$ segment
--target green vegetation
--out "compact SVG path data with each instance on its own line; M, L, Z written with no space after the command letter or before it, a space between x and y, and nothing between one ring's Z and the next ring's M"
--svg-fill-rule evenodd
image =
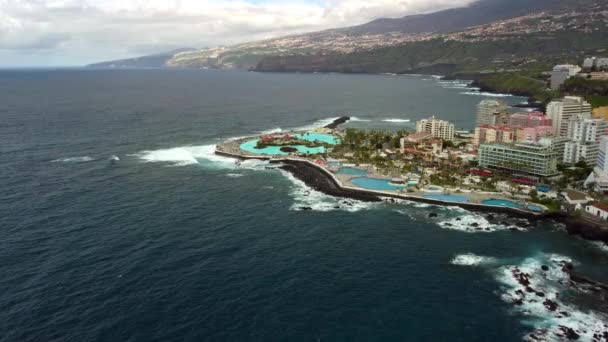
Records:
M456 75L461 78L466 78L474 80L474 84L478 86L483 90L502 93L507 93L531 97L533 101L545 104L555 97L558 93L547 90L547 82L517 73L493 73L489 74Z
M568 79L560 89L563 94L570 95L577 95L584 96L591 104L593 108L604 106L608 106L608 80L591 80L580 77L575 77Z

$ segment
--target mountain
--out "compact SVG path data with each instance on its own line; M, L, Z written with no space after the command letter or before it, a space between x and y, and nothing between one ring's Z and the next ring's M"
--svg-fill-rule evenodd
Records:
M514 71L536 69L546 69L555 64L567 62L579 63L585 56L602 53L608 46L607 21L608 23L608 4L605 1L582 7L537 12L505 20L496 21L454 32L428 34L424 38L407 43L343 53L294 54L279 56L267 56L260 61L254 70L263 71L342 72L379 73L423 73L427 72L444 74L476 72Z
M574 7L588 3L590 1L530 0L482 0L465 7L450 9L429 14L409 16L395 19L382 18L363 25L338 30L352 35L375 34L384 34L389 32L416 33L434 32L439 33L444 33L462 30L474 26L482 25L501 20L528 15L533 12L544 11L551 11L566 7Z
M396 19L379 19L363 25L283 37L223 47L144 57L93 65L135 67L139 66L231 68L252 69L262 71L303 71L400 72L437 67L455 69L463 68L475 69L500 66L496 61L508 60L511 65L531 52L538 52L534 45L548 46L554 55L538 57L546 62L547 57L572 56L570 52L561 50L574 42L577 54L600 48L605 39L601 35L597 41L598 32L606 32L606 0L480 0L470 5L428 14L408 16Z

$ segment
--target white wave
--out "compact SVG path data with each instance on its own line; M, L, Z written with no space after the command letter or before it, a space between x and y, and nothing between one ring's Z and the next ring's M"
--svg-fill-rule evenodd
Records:
M497 258L476 255L471 253L464 254L458 255L451 260L451 264L461 266L476 266L492 264L497 262Z
M526 230L522 228L514 225L513 226L509 226L491 223L484 217L478 214L472 213L463 208L455 207L442 207L449 210L465 214L464 215L460 215L438 223L441 228L456 230L468 233L489 233L511 229L516 229L522 231Z
M431 75L429 76L437 80L440 80L444 78L444 76L438 75Z
M514 95L508 94L492 93L486 92L470 91L468 92L462 92L459 94L466 95L478 96L495 97L511 97Z
M349 121L354 122L370 122L373 120L369 119L364 119L356 117L351 117Z
M271 129L262 131L258 133L265 134L275 134L280 133L284 131L282 128L278 127Z
M412 121L409 119L390 118L389 118L381 120L384 122L397 123L408 123Z
M205 164L226 169L248 169L255 170L264 169L269 163L268 161L254 160L248 160L244 161L238 165L235 163L236 159L220 156L215 154L216 145L203 145L199 146L187 146L141 152L134 155L145 162L154 163L168 163L175 166L183 166L199 164Z
M596 248L604 252L607 252L608 254L608 245L603 242L599 241L594 241L590 243Z
M505 302L514 304L514 309L525 316L524 324L531 325L534 330L523 339L530 341L569 341L565 336L563 328L570 328L579 335L578 341L595 341L594 334L601 333L608 330L605 325L608 319L605 315L592 311L584 311L570 303L563 302L563 298L567 297L560 294L568 291L570 282L568 274L562 270L564 263L573 261L568 257L552 254L544 254L526 259L519 265L506 266L499 269L496 276L497 280L501 283L503 292L501 297ZM529 284L521 282L522 277L528 280ZM542 269L543 265L549 268L545 271ZM553 311L551 306L555 306Z
M294 131L305 131L324 127L332 123L336 120L340 118L338 117L335 117L331 118L327 118L318 120L311 124L293 128Z
M74 157L62 158L50 161L56 163L60 162L69 163L77 163L90 162L95 160L95 159L89 156L85 156L81 157Z
M241 174L231 173L226 175L228 176L226 177L235 178L240 178L244 176L244 174Z
M298 179L289 172L281 170L281 173L292 182L293 186L289 194L294 200L294 202L290 209L294 211L305 211L307 210L321 212L326 212L340 210L345 210L351 212L357 212L362 210L366 210L378 207L380 203L376 203L364 202L356 200L339 198L324 194L309 187L302 181Z

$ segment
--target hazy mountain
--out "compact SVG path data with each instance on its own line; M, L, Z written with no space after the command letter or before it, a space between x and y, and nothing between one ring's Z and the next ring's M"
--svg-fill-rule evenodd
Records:
M571 12L589 14L589 9L600 4L606 4L608 0L480 0L470 6L421 15L408 16L396 19L379 19L360 26L328 30L247 43L226 47L186 51L97 64L93 66L136 67L182 67L239 68L263 70L315 70L334 69L336 59L359 59L370 54L390 54L395 57L405 50L408 58L399 66L399 70L408 70L443 63L458 63L467 58L467 51L481 43L494 40L493 35L507 42L520 55L530 49L519 49L514 42L524 39L526 34L535 33L542 42L542 33L571 32L580 35L585 33L586 27L572 26L558 15ZM461 42L462 53L456 54L459 58L449 58L449 54L442 53L442 42L446 40ZM501 52L500 46L491 46L489 51L482 52L484 62L497 56L508 55L509 51ZM504 20L516 20L505 30L495 30ZM417 61L429 55L429 51L411 50L413 46L423 49L432 49L431 60ZM559 26L549 25L546 21L558 20ZM367 67L354 69L364 72L373 70ZM606 31L605 24L600 17L599 22ZM481 56L471 56L474 62ZM600 12L593 15L602 15L606 12ZM542 27L535 21L542 21ZM580 15L576 20L581 23ZM341 65L349 64L341 61ZM387 68L392 72L395 68Z
M133 58L116 60L92 64L88 67L97 68L150 68L165 67L168 61L172 59L177 54L192 51L196 51L196 49L190 48L181 48L183 49L178 49L164 53L150 55Z

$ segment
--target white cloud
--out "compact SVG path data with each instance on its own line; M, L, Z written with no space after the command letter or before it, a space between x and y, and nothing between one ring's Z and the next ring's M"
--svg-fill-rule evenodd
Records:
M358 24L380 17L399 17L405 15L431 11L468 4L473 0L294 0L279 1L241 0L0 0L0 65L31 64L64 64L85 63L109 58L124 57L182 47L196 47L224 45L273 37L283 35Z

